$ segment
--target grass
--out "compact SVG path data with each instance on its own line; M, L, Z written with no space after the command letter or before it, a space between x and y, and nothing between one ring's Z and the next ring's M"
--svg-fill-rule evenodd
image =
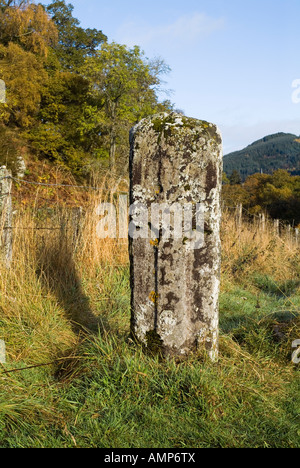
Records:
M130 306L129 269L126 244L96 240L94 234L93 204L89 203L82 236L74 247L71 231L26 231L26 236L21 228L32 226L39 222L29 211L17 216L15 224L14 262L10 270L1 267L0 338L6 341L8 359L0 375L0 448L67 448L71 447L94 448L200 448L204 447L231 448L300 448L300 389L299 366L291 364L292 342L300 337L299 250L293 243L283 242L267 232L258 235L254 227L245 223L238 232L230 216L224 215L222 231L223 245L222 288L220 300L220 361L213 365L200 350L181 363L147 355L129 338ZM58 212L51 211L51 223L56 227Z

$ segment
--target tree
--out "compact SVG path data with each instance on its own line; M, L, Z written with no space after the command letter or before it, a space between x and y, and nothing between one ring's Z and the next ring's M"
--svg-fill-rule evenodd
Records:
M68 72L61 72L57 70L49 79L47 86L43 91L42 96L41 108L39 114L39 120L36 125L31 131L29 136L34 147L41 155L70 168L76 173L80 172L85 156L86 150L88 149L86 132L82 132L82 123L84 120L84 114L87 103L89 86L87 81L81 76L77 74Z
M222 190L222 197L225 204L226 205L230 207L240 204L247 206L249 202L249 196L247 192L242 185L236 185L224 184Z
M7 47L10 43L14 43L18 45L24 50L46 57L50 46L55 44L58 37L57 30L54 24L50 19L43 6L39 4L37 5L27 0L12 1L8 0L6 1L0 0L0 43Z
M222 175L222 183L223 185L227 185L230 184L230 181L228 177L227 176L226 172L223 172Z
M59 40L55 47L56 54L63 68L77 72L80 66L82 66L86 58L95 55L96 51L103 42L107 40L107 38L102 31L95 29L84 29L80 27L80 21L72 16L74 7L70 4L66 4L65 0L53 0L51 4L45 9L50 15L58 30L59 34Z
M159 102L157 97L163 85L161 76L169 70L162 59L147 60L138 47L130 48L115 43L107 44L105 35L100 30L80 28L80 23L73 15L73 6L62 0L53 0L51 4L45 7L30 0L0 0L0 79L5 80L7 92L7 102L0 104L0 117L3 124L8 128L16 131L21 138L26 138L40 157L44 157L70 168L77 174L87 165L98 159L107 166L108 160L111 169L127 169L129 152L128 133L131 127L142 118L154 113L173 109L170 101Z
M15 125L21 128L28 128L34 124L40 106L42 89L47 83L48 75L45 69L45 61L51 47L57 39L57 30L42 6L28 1L22 1L0 0L0 78L5 81L7 93L7 103L1 113L2 121L10 125Z
M281 169L277 169L279 170L274 171L272 177L272 183L276 188L280 188L288 186L292 183L293 183L293 179L294 180L291 175L288 171Z
M160 75L167 72L168 68L161 60L157 63L147 61L138 46L130 49L123 45L114 43L110 44L105 43L95 55L87 59L82 73L90 81L90 93L96 108L93 113L93 119L98 113L98 119L101 129L101 134L108 137L109 155L109 165L112 171L116 169L116 160L117 144L121 145L126 138L126 149L128 149L127 139L129 130L132 125L147 115L155 113L158 102L156 94L156 88L160 83Z
M241 185L242 181L240 174L237 170L234 170L231 175L229 179L230 183L230 185Z
M10 125L15 125L21 128L26 129L34 124L36 118L39 111L41 100L41 92L47 80L47 74L43 67L43 63L33 53L26 51L16 44L11 43L6 47L0 46L0 75L6 84L7 92L7 103L5 106L5 111L3 116L3 120Z

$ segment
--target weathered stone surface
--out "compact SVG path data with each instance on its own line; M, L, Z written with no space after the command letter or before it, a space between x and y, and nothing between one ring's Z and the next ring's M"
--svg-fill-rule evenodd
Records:
M204 221L204 244L198 249L186 236L165 238L162 230L156 229L151 223L151 216L148 226L143 225L141 231L149 229L149 238L129 238L130 247L132 305L132 332L136 339L148 347L160 347L165 354L183 357L198 346L205 345L212 359L216 360L218 351L218 307L220 276L220 223L221 217L220 196L222 176L222 142L220 134L215 125L173 113L171 114L160 114L142 121L132 129L130 137L131 143L130 172L131 186L130 190L131 204L140 203L150 211L152 204L189 204L200 206L203 211Z

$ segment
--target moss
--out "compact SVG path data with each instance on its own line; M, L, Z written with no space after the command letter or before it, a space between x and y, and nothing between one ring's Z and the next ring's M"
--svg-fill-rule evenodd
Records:
M184 237L183 240L183 245L186 245L187 243L190 239L186 237Z
M147 332L146 337L147 346L147 350L152 354L163 356L163 342L160 336L155 330L150 330L152 331Z
M164 127L164 122L161 118L157 118L152 121L153 130L154 129L156 133L161 133L163 131Z
M162 134L166 140L170 138L178 133L178 127L184 135L184 132L181 130L188 129L194 131L194 141L198 141L199 138L204 135L213 140L218 144L222 143L221 142L220 137L216 131L215 126L211 126L209 122L186 117L175 113L167 114L159 114L153 117L151 122L154 130L158 135L158 143L161 143ZM174 125L179 117L182 124Z
M174 134L176 130L173 128L168 126L168 124L170 125L174 125L175 123L175 118L176 114L170 114L166 116L165 114L159 114L161 115L155 117L152 121L152 124L153 128L158 135L158 143L160 143L163 134L166 139Z

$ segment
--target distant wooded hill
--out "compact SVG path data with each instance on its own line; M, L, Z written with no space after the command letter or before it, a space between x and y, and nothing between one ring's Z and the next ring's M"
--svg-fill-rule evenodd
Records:
M300 137L292 134L282 133L277 133L266 137L255 142L242 150L234 152L224 156L224 170L229 177L235 169L239 172L243 181L250 175L261 171L266 174L271 174L278 169L283 169L287 170L293 175L300 175Z

